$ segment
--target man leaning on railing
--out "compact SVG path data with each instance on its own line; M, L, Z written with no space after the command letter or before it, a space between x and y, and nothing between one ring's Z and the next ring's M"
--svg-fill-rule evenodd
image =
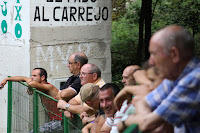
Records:
M35 88L40 91L56 99L60 100L60 93L58 89L54 86L51 84L47 82L47 73L45 69L41 68L36 68L32 70L31 78L22 76L15 76L6 78L2 81L0 83L1 88L0 89L2 89L7 82L8 81L21 81L26 82L29 87L31 87ZM51 121L47 123L46 123L42 126L39 129L40 132L51 132L62 133L63 131L63 127L61 124L62 113L60 112L59 111L56 107L55 101L52 101L48 102L49 106L53 106L52 107L50 111L58 115L58 116L53 115L49 115ZM47 99L46 98L42 98L42 103L45 105ZM53 107L54 105L55 107ZM33 132L32 130L31 132Z

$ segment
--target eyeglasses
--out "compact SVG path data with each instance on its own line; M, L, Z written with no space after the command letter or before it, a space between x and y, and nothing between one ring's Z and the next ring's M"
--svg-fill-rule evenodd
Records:
M68 61L68 64L71 65L72 64L76 64L78 62L71 63L73 62Z
M92 73L86 73L82 72L81 74L80 72L80 76L85 76L87 74L94 74Z

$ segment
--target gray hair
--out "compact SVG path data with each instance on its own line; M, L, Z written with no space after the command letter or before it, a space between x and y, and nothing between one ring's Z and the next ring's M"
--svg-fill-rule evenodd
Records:
M81 66L83 66L83 65L88 63L88 59L87 56L83 56L82 54L77 53L76 55L75 53L74 61L76 62L80 62Z
M189 59L193 56L194 52L194 41L193 37L187 29L183 27L175 25L171 25L161 30L163 34L163 43L164 51L167 55L168 54L172 46L175 46L180 52L183 59Z
M101 70L94 64L90 64L90 72L93 73L97 73L97 76L98 78L101 77Z

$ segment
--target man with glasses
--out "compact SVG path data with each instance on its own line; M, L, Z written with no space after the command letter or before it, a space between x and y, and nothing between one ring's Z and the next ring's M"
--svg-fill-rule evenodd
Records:
M92 64L86 64L81 67L80 75L81 85L83 85L87 83L93 83L101 87L106 83L104 81L101 77L101 72L100 70L96 65ZM69 101L69 103L63 100L59 100L58 104L57 105L58 108L65 110L65 115L68 117L72 117L71 114L72 113L76 114L81 114L83 111L83 109L87 110L88 109L94 110L93 108L88 106L88 105L84 103L83 108L81 105L81 100L80 93L77 95ZM70 113L68 112L72 112Z
M77 53L73 53L69 58L67 67L69 67L70 73L74 74L70 77L69 78L66 82L61 88L61 92L60 94L62 99L68 101L77 94L79 93L81 86L81 82L79 76L81 68L84 64L87 64L88 60L87 56L82 52L75 52Z

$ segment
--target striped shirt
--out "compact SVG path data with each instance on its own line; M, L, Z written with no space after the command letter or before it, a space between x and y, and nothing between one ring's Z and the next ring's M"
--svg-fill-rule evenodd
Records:
M178 78L174 81L167 80L167 79L163 81L164 82L153 91L146 96L146 101L156 114L175 126L175 133L179 132L184 133L199 133L200 131L200 60L196 58L193 58L186 66L183 71Z
M114 116L114 118L108 117L105 122L106 125L110 127L111 127L111 129L110 133L118 133L117 124L124 120L128 118L128 115L133 114L135 110L135 109L131 103L129 104L128 104L126 99L123 103L121 108L120 111L117 111Z

